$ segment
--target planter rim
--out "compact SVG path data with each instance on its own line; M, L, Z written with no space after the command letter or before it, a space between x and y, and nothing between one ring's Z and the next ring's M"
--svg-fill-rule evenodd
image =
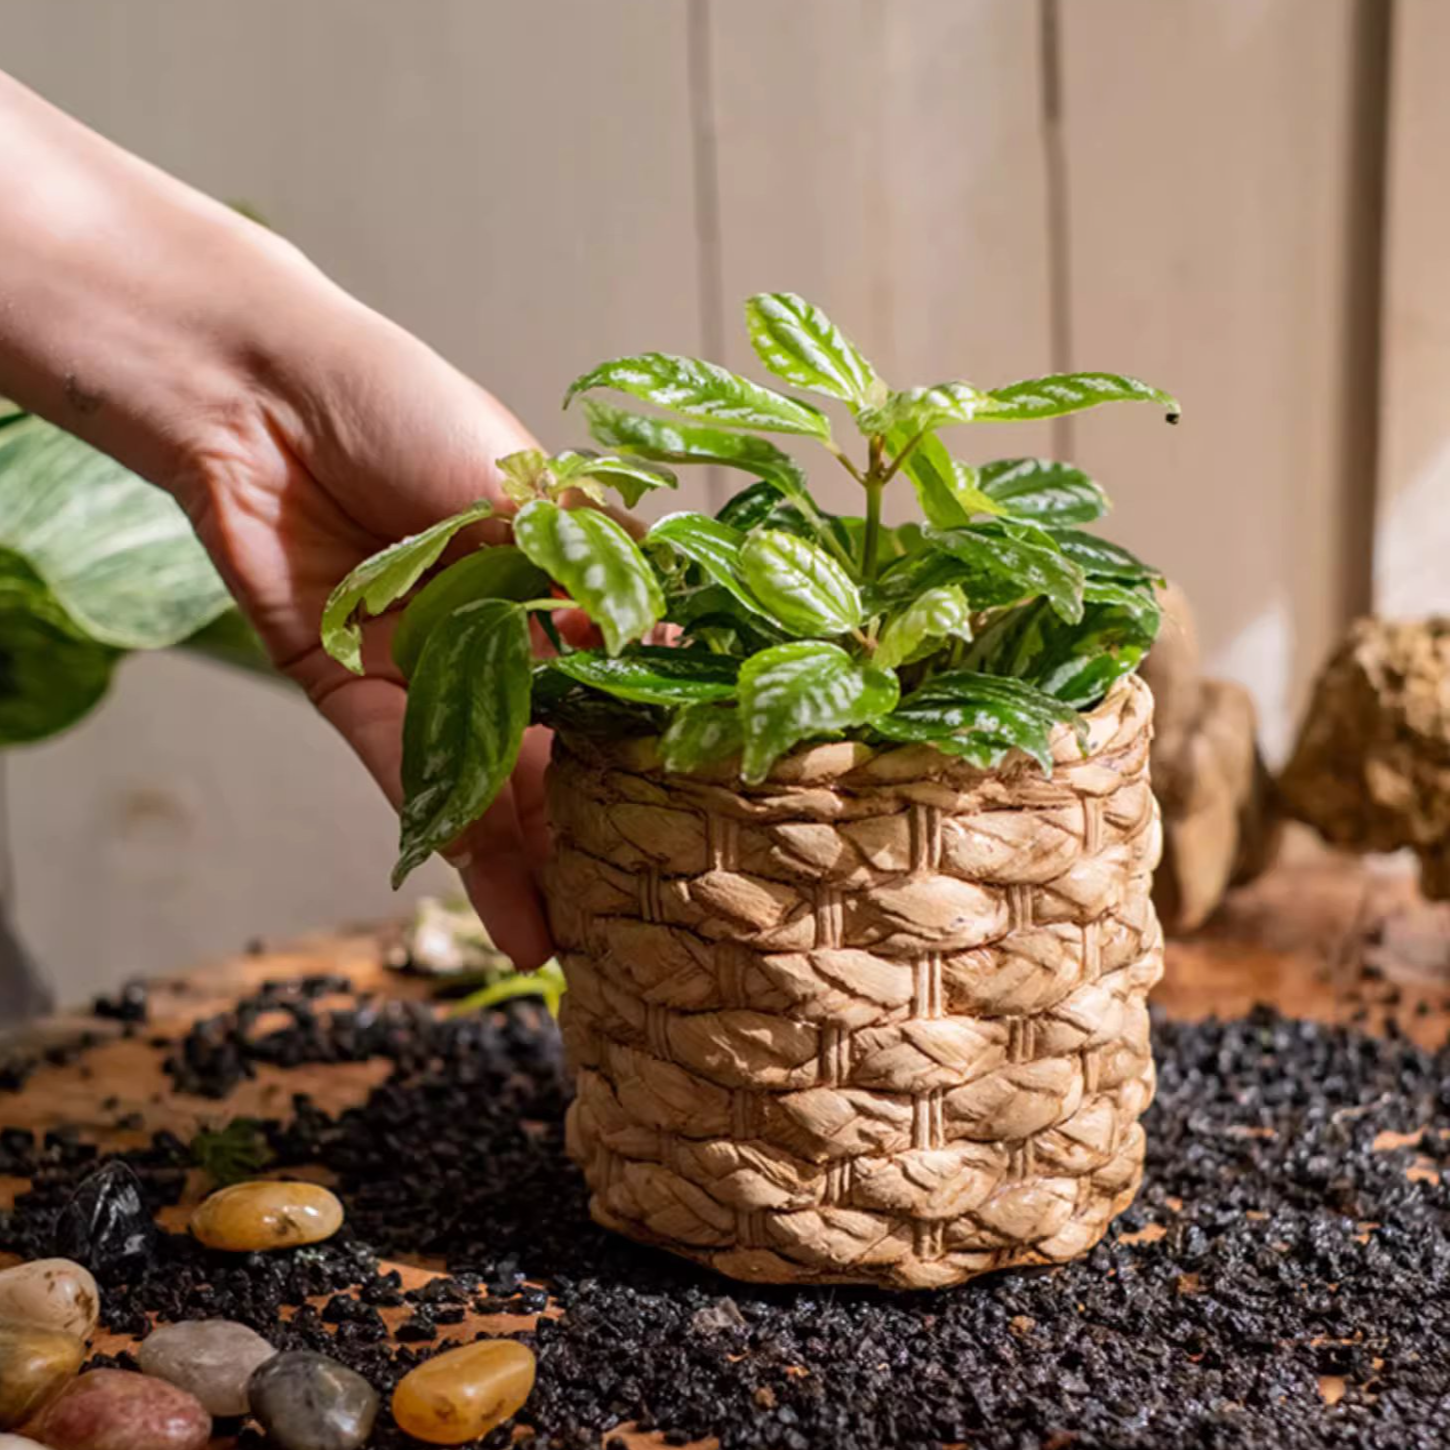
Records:
M873 746L851 739L798 746L780 758L762 782L749 786L738 777L738 754L698 772L668 772L663 768L658 747L660 736L605 737L564 729L555 733L570 754L585 762L684 783L699 782L727 786L744 796L785 786L809 786L828 782L872 784L943 778L960 787L987 781L1013 781L1042 772L1037 762L1019 749L1013 749L997 767L982 769L925 743ZM1152 711L1152 694L1146 682L1135 673L1119 678L1099 703L1081 714L1089 729L1085 746L1080 750L1074 731L1066 724L1055 727L1050 738L1053 767L1070 767L1091 761L1122 739L1122 725Z

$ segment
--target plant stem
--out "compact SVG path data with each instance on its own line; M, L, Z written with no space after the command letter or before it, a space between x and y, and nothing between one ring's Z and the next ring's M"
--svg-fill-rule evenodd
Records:
M880 435L872 437L870 441L868 469L862 481L866 494L866 520L862 546L861 572L865 579L873 581L877 573L881 517L881 497L885 482L882 469L884 440Z

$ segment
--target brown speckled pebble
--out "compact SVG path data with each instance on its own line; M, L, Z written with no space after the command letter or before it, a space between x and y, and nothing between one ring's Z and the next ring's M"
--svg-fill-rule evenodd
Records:
M44 1326L86 1339L94 1330L98 1319L100 1298L96 1282L89 1270L71 1260L60 1258L47 1258L20 1264L0 1272L0 1317Z
M208 1247L239 1252L279 1249L325 1241L340 1229L344 1215L340 1200L326 1188L313 1183L262 1180L233 1184L209 1196L194 1211L190 1224L193 1235Z
M327 1356L309 1351L293 1351L276 1355L252 1374L248 1389L252 1413L282 1450L356 1450L367 1442L379 1404L378 1394L363 1377Z
M163 1380L123 1370L96 1369L75 1380L43 1412L31 1428L50 1450L204 1450L211 1436L211 1417L194 1397Z
M84 1343L75 1336L42 1326L9 1320L0 1320L0 1430L9 1430L23 1424L56 1395L77 1374L85 1353Z
M248 1413L247 1385L252 1372L278 1352L266 1339L241 1323L220 1319L186 1321L157 1327L138 1347L135 1354L143 1373L161 1378L195 1396L209 1413L215 1416L238 1416Z

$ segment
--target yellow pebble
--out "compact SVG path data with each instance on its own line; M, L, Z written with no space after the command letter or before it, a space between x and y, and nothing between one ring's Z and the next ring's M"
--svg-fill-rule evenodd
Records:
M397 1384L392 1397L392 1413L398 1425L408 1434L431 1445L459 1445L483 1436L522 1407L532 1389L535 1376L535 1356L529 1348L510 1339L480 1341L444 1352L413 1369Z
M235 1251L270 1250L320 1242L331 1237L343 1223L344 1209L336 1196L321 1185L267 1180L238 1183L217 1191L202 1202L193 1213L190 1224L192 1235L211 1248Z

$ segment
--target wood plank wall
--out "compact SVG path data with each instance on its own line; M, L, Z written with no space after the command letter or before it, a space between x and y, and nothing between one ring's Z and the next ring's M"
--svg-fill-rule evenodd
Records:
M1419 199L1444 152L1424 112L1447 124L1435 77L1448 40L1440 0L1400 0L1395 66L1416 77L1413 94L1384 97L1390 0L508 0L435 0L425 8L372 0L70 0L0 0L1 64L112 136L218 195L249 199L339 279L505 396L552 443L573 436L556 409L561 383L597 357L647 346L708 353L753 370L737 309L751 290L792 287L822 302L896 381L1004 380L1061 366L1101 366L1140 373L1181 393L1187 416L1177 431L1143 408L1024 430L958 434L963 455L1066 452L1097 472L1119 503L1112 528L1186 584L1197 603L1210 662L1256 689L1271 749L1282 749L1318 658L1394 555L1396 534L1373 535L1375 445L1382 446L1382 497L1416 497L1425 460L1442 440L1432 400L1447 349L1415 320L1421 282L1390 283L1390 313L1417 335L1404 396L1377 438L1378 213L1386 124L1419 137L1393 165L1390 246L1406 268L1435 273L1434 229L1419 226ZM392 824L338 744L293 700L185 660L132 661L100 715L62 741L9 757L8 811L19 926L64 993L233 948L240 939L387 913ZM730 480L702 478L685 504L717 503ZM843 504L853 486L843 475L825 490Z

